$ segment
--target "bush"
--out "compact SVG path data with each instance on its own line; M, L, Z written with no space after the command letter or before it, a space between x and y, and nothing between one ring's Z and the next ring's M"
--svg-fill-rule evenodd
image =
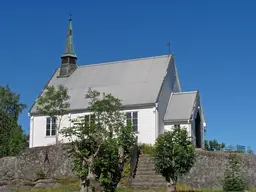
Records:
M130 169L131 171L130 161L129 161L125 163L121 177L121 178L120 182L121 186L125 186L127 187L129 183Z
M221 142L223 143L219 143L215 138L214 140L210 140L210 141L205 140L205 149L209 151L222 151L224 150L226 146L225 143Z
M41 180L46 179L46 176L42 169L38 170L36 173L36 177L37 179L35 180Z
M241 173L241 165L240 167L241 160L238 155L234 153L230 153L228 159L228 164L224 174L223 186L223 190L226 191L243 191L247 189L248 189L247 184Z
M154 146L149 144L146 144L142 143L144 144L140 144L139 149L141 154L145 154L154 155L155 150Z
M156 141L155 148L156 146L154 158L156 171L164 177L168 183L167 187L168 191L176 191L176 184L179 177L189 172L192 167L193 167L196 160L195 148L191 141L191 139L188 135L186 128L176 128L172 131L166 132L158 137Z

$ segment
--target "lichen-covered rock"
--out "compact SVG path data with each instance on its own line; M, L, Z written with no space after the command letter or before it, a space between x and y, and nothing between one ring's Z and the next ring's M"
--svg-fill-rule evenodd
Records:
M27 149L24 153L19 156L13 157L8 157L0 158L0 181L3 183L12 183L9 181L15 180L20 181L37 181L38 179L53 178L74 177L74 173L72 171L72 160L69 156L67 149L70 145L60 145L56 146L39 147Z
M54 180L47 180L50 179L59 179L76 177L72 171L72 159L68 153L67 148L68 150L69 144L62 145L41 147L27 149L24 153L19 156L13 157L8 157L0 158L0 188L11 188L17 186L33 187L37 185L37 187L57 186ZM197 151L197 161L195 165L187 175L182 178L184 183L197 188L221 188L221 182L227 162L227 158L228 154L223 152L215 152ZM256 186L256 155L241 155L243 162L243 172L251 186ZM147 160L144 164L150 164ZM148 160L152 159L148 157Z
M34 187L37 188L51 188L60 187L61 185L57 183L56 182L55 180L51 179L47 179L43 180L38 180L35 185Z
M0 192L9 192L19 190L29 191L27 190L31 189L31 187L25 186L10 185L6 185L4 186L0 186Z
M201 151L197 151L197 161L195 165L191 170L182 180L187 184L194 187L199 188L221 188L225 169L228 162L228 152L217 152ZM245 178L251 186L256 186L256 155L250 155L238 154L242 160L242 172Z

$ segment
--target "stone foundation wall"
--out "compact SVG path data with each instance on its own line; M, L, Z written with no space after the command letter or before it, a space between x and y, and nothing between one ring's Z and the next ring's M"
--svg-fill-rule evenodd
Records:
M23 185L33 185L43 173L46 179L60 179L74 177L76 177L72 171L72 160L67 151L68 145L64 145L60 146L39 147L28 149L21 155L16 157L5 157L0 159L0 186L14 184ZM221 180L223 177L224 171L227 161L228 153L218 152L213 152L197 151L198 158L196 164L192 169L188 175L183 178L184 183L199 188L221 188ZM256 186L256 159L255 155L242 155L243 163L243 173L252 186Z
M27 149L24 153L19 156L13 157L8 157L0 158L0 186L4 185L15 184L21 184L32 185L34 181L45 178L55 178L74 177L74 174L72 172L72 160L69 156L67 149L68 145L60 145L58 146L40 147Z
M228 153L226 152L215 152L201 151L197 151L197 157L198 155L197 161L195 165L191 170L189 174L187 174L184 178L184 183L197 188L221 188L222 184L221 183L223 179L224 173L224 171L228 162ZM250 155L238 154L241 156L242 162L242 172L247 180L249 182L250 186L256 186L256 156L254 155Z

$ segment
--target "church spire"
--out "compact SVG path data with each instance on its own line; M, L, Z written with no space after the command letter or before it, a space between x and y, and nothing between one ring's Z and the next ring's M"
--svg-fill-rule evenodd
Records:
M64 53L61 57L61 65L59 77L66 77L70 76L77 67L76 63L77 57L74 51L74 46L72 30L72 22L71 13L70 15L68 27L68 33L66 41L66 45Z
M68 33L66 42L66 46L65 51L63 55L64 56L69 56L76 57L74 50L74 46L72 32L72 15L70 14L69 22L68 27Z

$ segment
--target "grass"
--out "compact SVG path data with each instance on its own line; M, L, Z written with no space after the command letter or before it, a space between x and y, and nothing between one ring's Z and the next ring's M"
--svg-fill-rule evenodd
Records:
M79 191L79 182L78 180L70 179L60 179L56 181L58 182L57 183L61 184L61 187L48 189L33 188L30 190L17 190L12 192L70 192ZM166 192L166 189L151 190L151 189L144 190L132 189L124 188L120 188L115 191L117 192ZM192 188L188 186L183 184L179 184L178 186L177 184L177 191L180 192L185 192L193 191L193 189ZM201 190L194 190L194 192L221 192L221 190L199 189ZM256 192L255 188L254 190L250 190L250 192Z
M70 179L58 179L57 182L59 184L61 184L61 187L52 188L46 189L37 188L33 188L30 190L16 190L13 192L70 192L79 191L79 189L80 185L78 180Z

